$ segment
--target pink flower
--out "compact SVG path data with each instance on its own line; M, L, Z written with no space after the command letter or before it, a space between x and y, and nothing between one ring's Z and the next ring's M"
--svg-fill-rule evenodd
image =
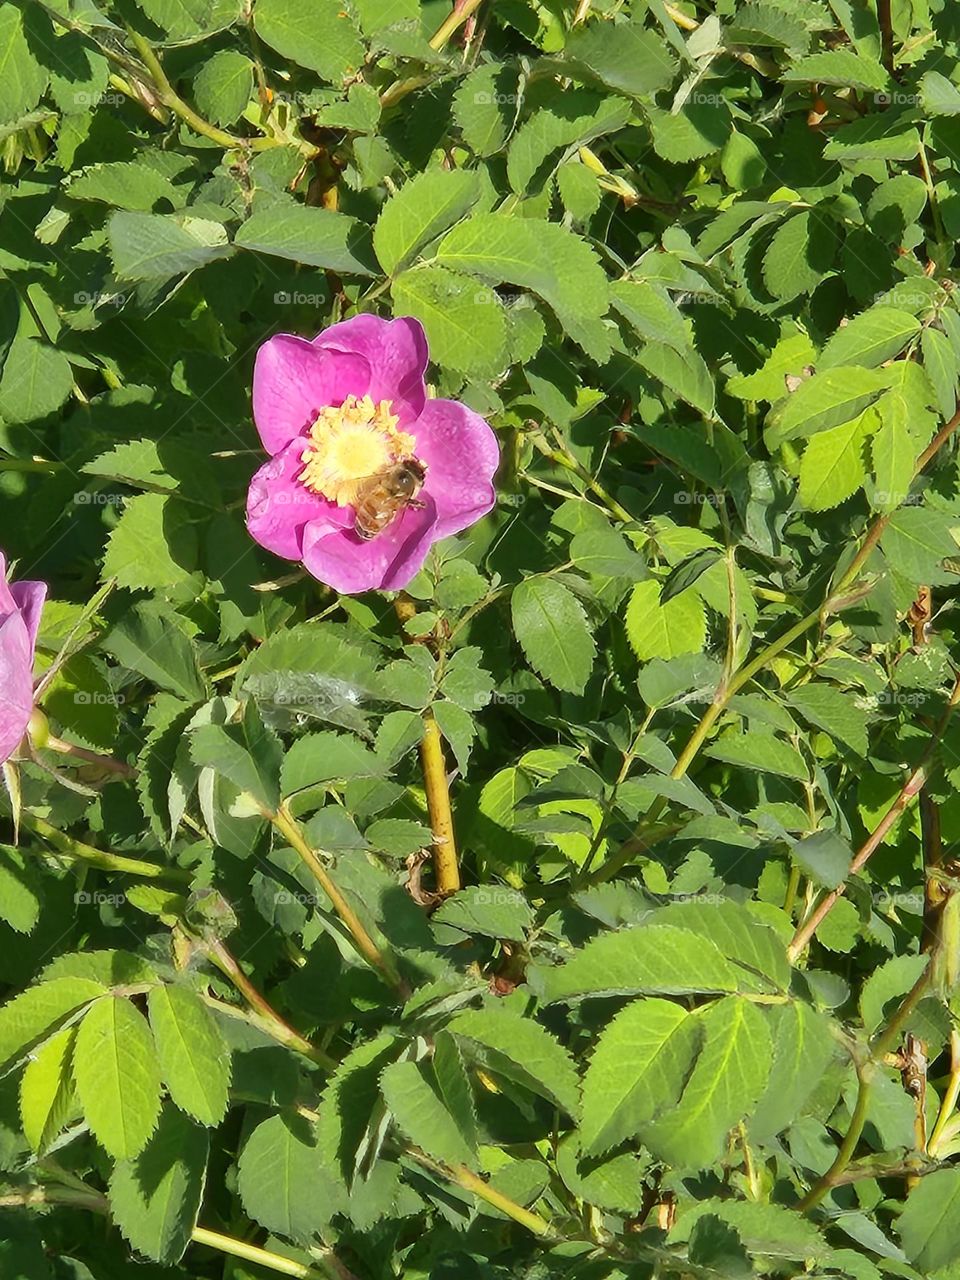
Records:
M35 581L24 581L13 584L7 582L5 557L0 551L0 764L14 753L24 736L33 710L33 665L35 646L41 611L47 589L46 584Z
M268 340L257 353L253 383L253 416L263 444L271 456L252 479L248 493L247 528L257 542L280 557L301 561L313 576L342 593L401 589L418 573L433 542L463 530L490 511L496 499L492 480L500 458L495 435L483 418L458 401L427 398L424 376L429 354L421 323L406 316L388 322L369 313L327 328L312 341L283 333ZM403 496L389 500L399 485Z

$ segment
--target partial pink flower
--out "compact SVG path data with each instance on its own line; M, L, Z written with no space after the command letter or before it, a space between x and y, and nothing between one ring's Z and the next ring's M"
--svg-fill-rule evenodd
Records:
M256 541L282 558L301 561L314 577L345 594L375 589L396 590L406 586L420 569L433 542L468 528L493 508L495 500L493 477L500 459L495 434L484 419L459 401L428 398L424 378L429 352L421 324L408 316L388 321L367 313L326 329L311 341L283 333L268 340L257 353L253 384L253 415L269 459L254 475L248 493L247 528ZM406 472L408 492L397 496L398 468Z
M7 582L6 560L0 551L0 762L4 762L15 752L26 732L33 708L33 665L36 639L42 607L47 591L46 584L36 581Z

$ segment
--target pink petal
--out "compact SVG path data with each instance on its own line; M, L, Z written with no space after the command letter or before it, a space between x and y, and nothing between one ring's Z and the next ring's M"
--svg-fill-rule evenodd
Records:
M303 468L302 455L305 441L296 438L260 468L251 480L247 502L247 528L251 535L261 546L286 559L298 560L302 557L304 528L309 522L328 532L342 525L348 516L352 525L352 513L343 511L334 504L306 489L296 478Z
M370 366L362 354L337 348L319 348L307 340L292 335L280 334L271 338L260 347L256 358L253 381L253 416L262 441L268 452L274 455L313 422L322 408L330 405L339 406L349 394L361 396L367 393L371 378Z
M412 429L416 439L415 453L428 467L424 490L435 500L438 513L436 536L442 538L467 528L492 509L495 503L494 475L499 464L500 453L496 435L483 418L460 402L440 399L427 400L423 413Z
M408 508L382 533L369 540L359 539L351 527L332 533L309 526L304 532L303 563L310 573L320 581L345 594L354 594L370 590L399 590L409 583L422 566L435 537L436 509L432 500L423 494L424 509Z
M18 613L10 613L0 623L0 762L7 760L14 752L25 734L33 707L33 688L32 671L33 643L25 622Z
M323 330L314 340L315 345L324 349L358 353L366 359L370 368L369 393L374 400L388 399L393 401L394 410L400 417L402 426L407 427L422 411L426 398L426 390L423 376L428 362L428 349L424 331L419 321L407 316L388 321L372 314L362 314Z
M47 584L39 581L25 580L11 584L9 589L16 608L20 612L27 630L30 641L32 659L41 618L42 609L47 593Z

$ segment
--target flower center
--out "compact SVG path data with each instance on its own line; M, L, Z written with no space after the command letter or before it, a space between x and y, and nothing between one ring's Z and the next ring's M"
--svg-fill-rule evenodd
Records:
M391 412L392 400L382 400L375 404L368 394L360 398L350 394L341 406L324 408L311 427L301 460L305 465L297 478L308 490L342 506L356 506L362 483L399 461L413 456L415 437L398 429L399 418Z

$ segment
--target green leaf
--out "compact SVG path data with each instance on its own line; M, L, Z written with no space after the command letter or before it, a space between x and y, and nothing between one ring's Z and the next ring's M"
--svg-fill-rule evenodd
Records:
M834 508L857 492L864 483L867 473L865 456L868 433L878 422L876 411L869 409L852 421L818 433L810 439L805 448L801 462L799 492L802 503L808 510L822 511Z
M286 795L321 784L358 778L383 776L385 770L382 760L352 735L323 732L304 736L295 742L284 759L281 783L282 794Z
M208 1148L207 1134L173 1106L165 1105L154 1134L135 1159L118 1161L110 1178L109 1197L112 1218L135 1250L156 1262L173 1267L180 1260L190 1242L203 1196Z
M237 0L137 0L139 6L151 21L164 31L169 42L173 43L193 41L204 35L213 34L234 22L239 16L240 5Z
M654 343L667 344L682 353L691 351L691 333L688 321L666 292L645 281L621 280L611 284L611 304L641 338Z
M52 1037L31 1058L23 1074L20 1090L20 1110L24 1133L33 1151L40 1153L49 1146L76 1109L75 1091L72 1070L72 1059L76 1037L76 1026L68 1026Z
M468 887L446 898L432 917L432 923L469 935L475 934L523 943L534 922L534 913L524 897L518 892L505 886L481 886Z
M34 57L28 35L33 35L35 42L39 36L35 16L18 5L8 3L0 7L0 124L15 121L25 116L37 106L47 84L48 73Z
M809 55L798 60L782 74L787 83L802 81L819 84L855 88L872 92L879 92L889 87L890 81L886 71L877 61L846 49L836 49Z
M700 1044L700 1022L678 1005L661 999L645 999L629 1004L605 1027L593 1051L584 1079L581 1129L584 1153L599 1155L638 1135L640 1127L676 1104L682 1092Z
M638 363L645 369L664 384L666 388L707 417L713 416L715 401L715 389L711 374L699 352L690 348L681 351L665 343L647 341L637 355Z
M389 275L394 275L400 267L408 265L422 249L466 215L477 200L479 188L475 174L468 171L435 169L421 173L406 183L383 206L373 232L373 246L382 267Z
M107 634L103 641L105 649L130 670L139 672L163 689L167 689L190 702L200 702L207 694L205 682L199 668L197 652L189 637L175 625L171 625L169 612L148 604L137 606L123 617Z
M960 361L948 338L939 330L928 327L923 330L921 345L924 367L935 389L939 411L943 419L950 420L956 411L960 378Z
M37 338L18 336L10 347L0 380L0 416L10 423L28 422L51 415L66 401L73 387L73 376L70 364L64 354Z
M572 1057L549 1032L533 1020L505 1010L486 1008L460 1013L448 1024L447 1029L462 1042L470 1053L495 1074L499 1074L550 1100L575 1118L579 1113L579 1081Z
M737 968L726 959L715 945L684 929L656 924L602 935L589 943L562 966L543 971L544 1003L573 1002L592 995L674 995L733 992L739 989L741 979Z
M695 900L671 904L653 918L655 923L679 927L698 934L718 948L721 953L749 975L741 978L741 990L751 989L751 984L759 992L788 991L792 974L782 942L773 930L760 923L748 907L733 901L708 902Z
M173 1101L202 1125L215 1126L222 1120L227 1108L231 1068L229 1049L215 1020L200 998L185 986L160 985L152 988L148 996L149 1015L161 1075Z
M280 797L280 764L281 748L276 738L266 731L252 708L250 722L260 733L252 739L246 732L248 725L201 724L190 733L190 756L195 764L213 769L216 773L227 779L242 793L251 797L258 807L270 811L277 809Z
M105 985L86 978L67 976L53 977L28 988L0 1007L0 1067L4 1067L37 1044L50 1037L68 1018L105 993Z
M859 365L869 368L877 367L899 354L907 344L921 329L920 322L912 315L895 307L877 306L862 313L837 330L822 351L817 368L824 369L848 365Z
M749 1113L760 1096L768 1078L773 1045L762 1013L747 1000L731 996L717 1002L699 1014L705 1042L678 1104L666 1115L641 1127L641 1141L658 1158L680 1168L702 1168L713 1163L722 1154L729 1130Z
M342 1206L336 1186L327 1170L312 1127L297 1112L282 1112L265 1119L253 1130L242 1149L238 1164L238 1189L246 1212L268 1230L304 1244L308 1244Z
M222 223L186 214L166 215L138 212L116 212L108 222L110 252L116 274L121 280L146 281L161 281L199 268L215 260L229 256L233 252Z
M505 143L520 100L516 71L507 64L490 63L472 70L461 82L453 99L453 115L467 145L479 156L490 156L500 150Z
M574 78L597 82L612 90L632 96L651 96L672 83L677 68L673 55L655 33L644 29L640 23L619 23L600 21L575 34L567 41L563 59L564 70Z
M772 295L781 301L787 302L815 289L832 264L836 248L836 233L832 223L816 210L807 210L793 216L780 226L773 236L763 261L763 272L766 285Z
M898 1222L898 1230L907 1258L925 1273L933 1272L955 1260L960 1254L960 1243L955 1228L957 1210L960 1205L960 1169L941 1169L924 1178L913 1188Z
M511 607L514 630L531 665L546 679L558 688L578 693L583 690L593 668L596 646L583 608L572 593L556 581L542 577L528 579L517 586L512 595Z
M638 583L633 589L627 607L625 618L628 641L638 659L643 662L656 658L670 659L680 655L702 652L706 641L706 618L702 599L691 589L661 603L661 588L659 583L651 579Z
M774 1048L774 1056L768 1082L748 1120L751 1140L761 1141L769 1140L793 1123L802 1113L804 1105L817 1088L838 1050L829 1021L809 1006L797 1000L782 1006L773 1006L766 1012Z
M397 1124L407 1138L436 1159L451 1165L464 1165L475 1169L477 1165L476 1151L471 1147L460 1126L440 1095L439 1086L429 1064L403 1061L388 1065L381 1077L381 1086L385 1100Z
M439 266L429 265L400 273L393 282L392 295L396 313L415 317L422 323L426 332L432 357L439 365L468 374L489 375L500 372L507 364L508 325L503 306L495 292L488 286L475 279L449 271Z
M848 693L823 681L817 681L799 687L791 693L789 701L810 723L821 729L837 741L847 746L859 756L866 757L868 746L868 712Z
M884 388L883 371L867 370L855 365L819 372L804 382L772 411L768 418L765 436L769 449L774 450L787 441L810 436L853 420L874 401Z
M472 216L447 233L437 249L437 261L451 270L479 276L495 285L507 283L530 289L553 308L564 327L569 328L577 322L602 316L608 308L608 289L605 275L592 249L583 240L559 226L495 213L481 213Z
M241 225L233 243L242 248L333 271L364 275L375 275L368 229L356 219L332 210L309 207L286 200L254 213Z
M41 885L32 867L20 851L9 846L0 844L0 916L17 932L29 934L34 929L39 918L41 902Z
M825 829L816 832L795 843L791 852L792 857L804 873L815 883L834 890L846 879L852 858L852 852L848 843L834 830Z
M281 56L318 73L325 80L339 82L356 73L363 59L363 46L349 13L340 5L339 0L258 0L254 18L257 34Z
M704 753L712 758L740 768L775 774L805 782L809 776L809 771L800 753L789 743L771 732L763 730L752 730L748 733L727 733L707 747Z
M160 1077L154 1041L147 1022L127 999L109 996L97 1001L85 1016L80 1026L74 1051L74 1071L77 1089L87 1123L107 1152L116 1159L131 1159L143 1149L155 1128L160 1110Z
M249 58L237 51L228 49L217 52L203 65L194 81L194 92L198 109L204 116L220 125L232 125L245 109L253 93L253 65Z
M109 537L103 563L103 580L115 579L118 585L132 590L147 589L158 590L175 586L197 567L198 552L195 527L184 504L160 494L146 493L130 498L125 504L122 515Z
M911 584L941 584L955 580L939 566L943 559L956 555L958 544L954 531L960 532L960 520L946 513L909 505L893 513L881 538L880 545L891 567Z

